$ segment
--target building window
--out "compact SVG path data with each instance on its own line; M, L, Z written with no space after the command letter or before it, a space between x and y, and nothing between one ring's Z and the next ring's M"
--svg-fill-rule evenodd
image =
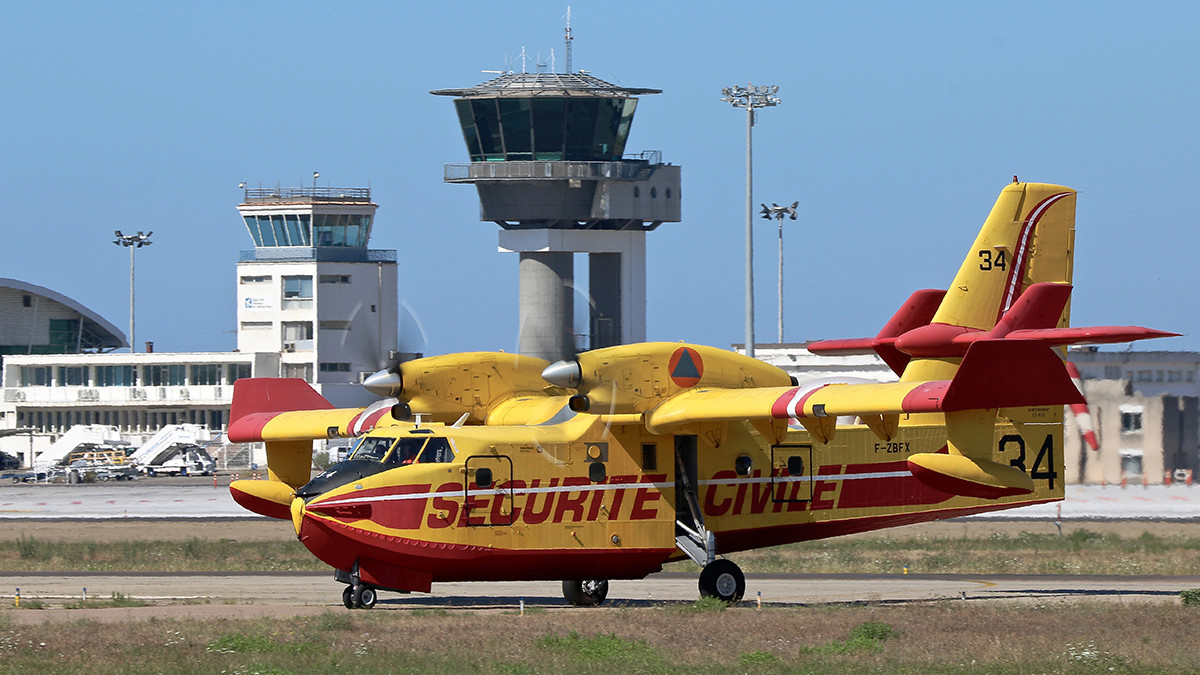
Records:
M1121 419L1122 433L1137 433L1142 431L1142 411L1129 411L1123 410L1121 413Z
M311 307L313 295L312 276L284 276L283 281L283 296L282 309L302 309Z
M49 386L51 383L51 368L48 366L21 366L21 386Z
M191 371L190 383L194 385L219 385L222 381L221 364L192 364Z
M298 378L303 379L308 382L312 382L313 376L312 363L284 363L282 366L282 376L288 378Z
M312 350L311 340L313 339L313 322L282 322L282 329L283 351Z
M1137 381L1142 382L1149 382L1153 381L1153 371L1146 369L1144 370L1139 370L1137 373Z
M108 365L104 366L97 366L95 370L96 382L96 386L134 386L137 384L136 377L136 368L131 365Z
M268 275L257 275L253 276L240 276L240 284L250 284L269 283L272 278Z
M227 364L228 383L231 384L239 379L252 377L250 364L239 363Z
M1187 382L1193 382L1195 379L1195 372L1193 371L1188 371L1186 372L1186 376L1185 378Z
M319 367L321 372L349 372L351 363L345 362L320 362Z
M1105 379L1120 379L1121 375L1121 370L1120 366L1110 365L1106 365L1104 369L1104 375Z
M247 331L260 330L269 330L272 326L272 322L252 322L249 321L241 323L241 330Z
M337 330L342 331L349 330L350 322L348 321L334 320L323 320L318 323L321 330Z
M86 370L86 366L60 366L58 369L58 378L56 384L59 386L85 386L87 383Z
M324 284L350 284L350 275L319 275L319 283Z
M1168 378L1168 382L1177 383L1182 381L1183 377L1182 372L1173 370L1168 372L1167 376Z
M146 386L181 386L186 384L186 366L182 364L167 365L167 364L143 366L142 383Z
M1143 454L1141 450L1121 450L1121 471L1124 476L1133 477L1139 477L1143 475Z

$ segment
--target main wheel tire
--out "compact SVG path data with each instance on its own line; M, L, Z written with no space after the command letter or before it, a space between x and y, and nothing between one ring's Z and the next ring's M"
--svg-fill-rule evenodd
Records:
M569 604L577 606L597 606L602 604L607 596L609 585L608 580L564 580L563 585L563 595Z
M729 603L735 603L740 601L745 593L745 577L739 567L731 561L722 559L713 561L704 567L699 579L699 589L701 597L713 597Z
M355 609L355 604L353 596L353 587L348 585L344 589L342 593L342 601L344 606L348 609Z
M352 599L355 607L366 609L370 609L374 607L377 601L377 592L373 587L366 584L360 584L352 591Z

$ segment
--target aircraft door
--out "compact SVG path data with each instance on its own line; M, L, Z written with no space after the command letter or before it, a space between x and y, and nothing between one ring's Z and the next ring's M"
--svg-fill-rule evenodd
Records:
M514 485L512 480L513 468L511 457L500 455L478 455L468 457L466 461L466 473L464 479L464 512L466 524L470 526L503 526L512 525L515 519Z
M771 479L772 483L772 499L774 503L805 502L811 501L813 485L812 478L812 444L772 445Z
M676 536L684 534L685 528L697 533L703 529L703 517L700 510L697 489L698 482L697 437L693 435L676 435L675 440L675 502Z

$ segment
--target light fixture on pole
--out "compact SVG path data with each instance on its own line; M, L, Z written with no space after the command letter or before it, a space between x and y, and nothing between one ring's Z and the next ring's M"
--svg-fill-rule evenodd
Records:
M783 284L784 264L783 229L783 221L786 216L796 221L798 201L789 206L780 206L774 203L769 207L762 203L762 218L769 220L773 218L778 220L778 237L779 245L778 268L778 342L782 344L784 340L784 288Z
M112 242L116 245L130 248L130 301L129 336L131 353L136 352L135 327L135 287L134 283L135 277L134 250L151 244L150 238L152 231L144 233L139 230L136 235L126 235L118 230L115 234L116 239Z
M753 250L752 227L753 210L752 187L752 129L754 122L756 108L777 106L781 101L776 95L779 86L753 86L744 87L736 86L722 88L723 101L730 103L737 108L745 108L747 112L746 140L746 301L745 354L754 357L754 309L753 286Z

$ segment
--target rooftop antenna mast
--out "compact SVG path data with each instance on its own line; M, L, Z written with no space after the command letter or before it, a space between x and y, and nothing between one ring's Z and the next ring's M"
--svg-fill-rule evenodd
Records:
M569 74L572 72L572 44L573 38L571 26L571 13L570 6L568 6L566 16L566 25L564 38L566 54L566 73Z

